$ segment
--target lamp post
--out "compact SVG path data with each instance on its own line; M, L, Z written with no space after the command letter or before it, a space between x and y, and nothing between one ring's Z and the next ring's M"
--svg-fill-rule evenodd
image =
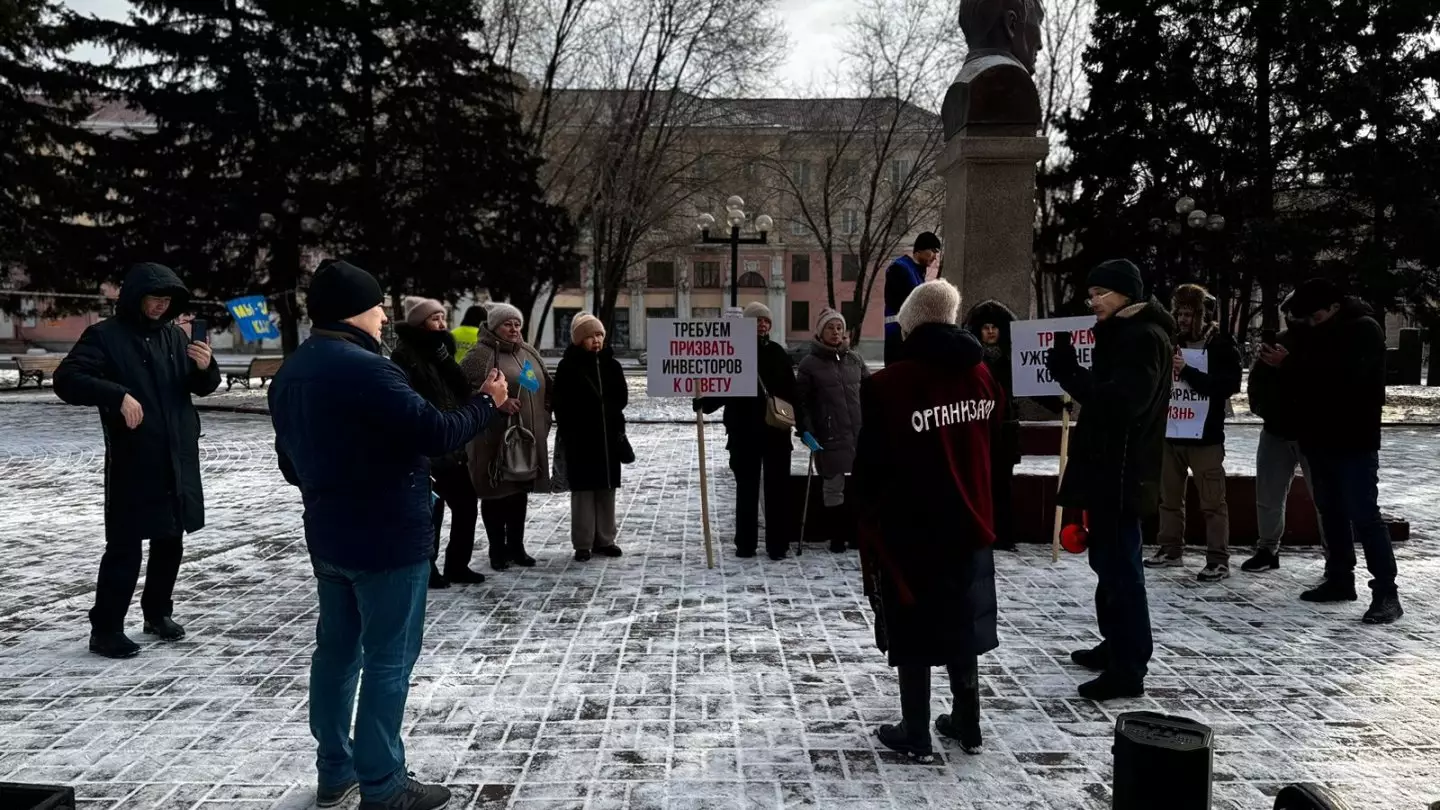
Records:
M768 233L773 227L773 219L767 215L760 215L755 219L756 237L741 237L741 228L747 218L744 208L744 200L738 196L731 196L726 203L726 219L730 229L729 235L722 237L712 237L709 230L716 225L716 218L708 213L701 214L697 219L696 225L701 232L700 243L705 244L729 244L731 249L732 270L730 282L730 307L738 307L738 253L740 244L753 245L764 245L768 243Z
M1184 232L1187 227L1198 235L1204 232L1218 237L1226 229L1226 219L1223 215L1209 213L1198 208L1194 198L1183 196L1173 204L1177 218L1166 225L1159 217L1150 219L1151 230L1157 232L1164 226L1171 237L1179 237L1179 244L1182 274L1188 270L1185 259L1185 241ZM1228 286L1228 267L1206 268L1215 271L1216 283L1217 316L1228 333L1230 327L1228 319L1229 291Z

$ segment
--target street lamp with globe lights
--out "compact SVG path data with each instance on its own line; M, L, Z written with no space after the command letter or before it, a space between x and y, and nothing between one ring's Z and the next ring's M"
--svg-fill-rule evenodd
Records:
M726 203L726 223L730 229L728 236L712 237L709 231L717 225L716 217L708 213L702 213L697 217L696 226L701 233L700 244L729 244L731 249L730 307L738 307L738 254L740 245L764 245L768 243L768 235L774 225L772 217L763 214L755 218L754 223L758 236L752 237L741 237L741 229L748 217L744 209L745 201L737 195L729 197Z

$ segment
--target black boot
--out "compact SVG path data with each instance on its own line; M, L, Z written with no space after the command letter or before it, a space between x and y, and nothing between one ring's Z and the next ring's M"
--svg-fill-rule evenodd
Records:
M144 634L157 636L163 641L178 641L184 639L186 635L184 628L177 623L170 617L164 617L153 620L145 620L142 630Z
M429 589L447 589L451 586L447 578L443 577L432 561L428 585Z
M1279 555L1275 552L1265 549L1260 549L1248 560L1242 564L1241 569L1246 572L1261 572L1275 570L1280 567Z
M447 569L443 577L450 583L461 584L483 584L485 581L485 576L481 573L474 571L467 567L452 571Z
M1378 592L1373 596L1372 605L1363 617L1364 624L1385 625L1392 624L1403 616L1404 612L1397 593L1390 593L1382 594Z
M1103 672L1109 667L1110 657L1103 643L1095 648L1073 651L1070 656L1073 663L1083 668L1098 672Z
M913 761L919 764L932 764L935 760L931 739L927 728L919 735L910 735L903 721L895 725L881 725L876 732L877 739L889 749L906 755Z
M1144 693L1143 680L1129 678L1105 672L1095 679L1079 685L1078 692L1081 697L1098 702L1103 702L1116 699L1142 697Z
M1344 580L1327 578L1323 583L1312 589L1305 591L1301 596L1302 601L1317 603L1330 603L1350 601L1356 601L1358 598L1353 579Z
M127 659L137 656L141 649L122 632L92 632L89 642L89 649L93 654L112 659Z
M844 506L825 507L822 514L822 518L825 535L829 542L829 550L834 553L844 553L847 549L844 525Z

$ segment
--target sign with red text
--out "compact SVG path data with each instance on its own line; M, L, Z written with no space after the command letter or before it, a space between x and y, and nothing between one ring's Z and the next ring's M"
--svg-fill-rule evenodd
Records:
M648 319L646 335L647 351L647 392L650 397L753 397L758 395L757 370L758 337L755 320L727 318L695 320Z
M1046 366L1046 354L1055 344L1055 335L1062 332L1069 333L1080 365L1089 369L1094 342L1093 328L1096 322L1095 316L1047 319L1014 322L1011 327L1011 356L1014 397L1060 396L1065 393L1059 384L1055 382Z
M1173 378L1171 400L1166 435L1167 439L1199 440L1202 436L1210 405L1208 397L1196 391L1176 373ZM1182 349L1181 352L1187 365L1199 371L1208 373L1208 357L1203 349Z

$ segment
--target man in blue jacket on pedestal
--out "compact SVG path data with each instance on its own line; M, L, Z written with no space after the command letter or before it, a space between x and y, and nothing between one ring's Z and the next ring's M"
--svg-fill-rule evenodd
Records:
M443 786L422 784L408 776L400 733L412 670L421 649L433 532L429 458L453 453L485 429L507 396L507 382L494 372L465 407L443 413L414 392L400 368L380 354L380 337L386 318L381 287L372 275L341 260L324 264L312 280L307 301L314 329L273 380L269 398L279 463L286 480L302 490L306 541L317 581L319 615L310 684L310 721L318 746L318 807L338 807L360 792L362 810L433 810L446 806L451 792ZM358 710L354 704L363 669Z
M903 340L898 320L900 308L915 288L925 283L929 267L938 259L942 244L936 234L927 231L918 235L911 255L898 257L887 269L884 290L885 318L885 335L884 358L886 366L902 361Z

